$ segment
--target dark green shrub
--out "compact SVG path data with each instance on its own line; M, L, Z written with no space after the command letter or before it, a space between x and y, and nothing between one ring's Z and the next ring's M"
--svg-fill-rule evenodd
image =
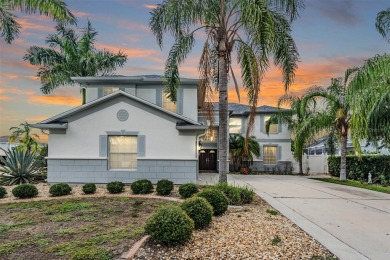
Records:
M0 199L5 197L7 193L6 189L4 187L0 187Z
M213 210L213 208L207 200L201 197L194 197L186 199L180 206L194 222L196 230L197 229L201 229L206 227L209 226L212 220Z
M152 192L153 191L153 187L152 182L146 179L142 179L136 181L131 184L131 190L132 190L134 194L147 194Z
M156 210L150 218L146 222L145 228L145 232L158 242L171 246L182 244L188 241L191 237L192 233L194 229L194 222L180 207L176 206L165 206L167 207L162 207Z
M228 208L228 200L226 196L220 191L214 188L208 188L204 190L203 190L197 194L197 196L205 198L211 205L213 208L213 212L215 216L222 215Z
M241 202L244 204L250 204L252 202L255 195L255 192L251 189L245 186L246 187L237 187L240 189L241 197Z
M108 183L106 187L109 192L109 193L114 194L122 193L123 192L125 187L124 183L123 183L119 181L116 181Z
M82 187L83 192L86 194L94 194L96 191L96 185L93 183L86 183L88 184L84 184Z
M164 180L160 180L157 182L157 186L156 188L157 194L162 195L169 195L173 189L174 188L173 183L173 182L168 180L162 179Z
M352 155L346 156L347 170L347 179L354 180L363 181L367 182L368 178L368 174L371 172L373 182L380 183L390 182L390 155L362 155L360 160L358 156ZM328 157L328 170L330 175L337 177L339 177L340 171L340 164L341 160L339 156Z
M241 196L241 190L237 187L232 186L226 183L219 183L211 187L216 189L222 191L228 199L230 205L242 205Z
M37 196L38 194L38 190L34 185L30 184L20 184L12 190L13 195L17 198L23 199L26 198L32 198Z
M105 250L97 248L83 248L74 253L72 257L71 256L71 260L109 260L113 258L109 255L111 254Z
M193 196L195 194L199 192L199 190L198 188L195 184L191 183L187 183L182 185L179 187L179 194L184 198L189 198Z
M69 195L71 193L72 189L68 184L64 183L57 183L59 184L55 184L50 187L49 192L51 195L52 196L60 196Z

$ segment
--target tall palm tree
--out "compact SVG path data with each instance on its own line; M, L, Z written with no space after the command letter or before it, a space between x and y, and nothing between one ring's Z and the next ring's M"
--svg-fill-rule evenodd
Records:
M291 36L291 23L298 15L298 11L303 5L303 0L166 0L151 12L150 26L160 47L162 47L164 33L168 32L174 36L175 42L171 48L166 62L164 76L166 80L165 90L172 101L176 101L176 91L180 82L178 66L183 62L195 43L195 32L202 30L206 33L206 39L201 56L199 67L201 79L199 89L199 93L210 93L213 85L219 94L219 182L227 182L228 164L228 93L227 88L229 72L233 71L231 67L232 62L231 58L234 47L237 51L238 63L240 64L243 86L247 93L252 114L248 123L247 137L252 130L254 123L254 117L260 89L260 83L269 65L269 57L273 55L275 65L282 69L285 90L293 81L298 60L298 52L294 41ZM239 93L237 84L235 84L237 93ZM231 77L236 81L232 72Z
M302 98L301 103L301 110L303 114L305 110L310 110L311 106L310 103L320 100L324 102L324 106L322 109L318 109L309 115L300 125L296 133L296 142L301 143L310 138L323 131L330 132L337 131L340 142L341 159L340 170L340 180L346 180L346 151L347 141L351 118L349 104L347 98L347 91L346 86L341 78L331 79L331 85L326 89L321 89L313 90Z
M21 25L16 21L17 17L11 11L18 11L23 12L27 14L40 13L38 14L49 16L58 23L63 23L76 24L76 19L67 7L67 6L63 1L59 0L0 0L0 29L1 37L4 37L4 40L9 44L18 36Z
M307 109L302 110L301 108L302 100L304 96L299 96L291 94L285 94L279 98L278 103L278 110L276 114L272 115L266 123L266 133L269 134L271 124L276 123L286 124L289 131L293 133L297 132L300 127L304 121L310 114L311 110ZM294 158L299 161L299 174L303 174L303 153L305 145L307 145L309 140L310 140L308 135L306 139L297 139L294 137L292 137L292 142ZM282 109L283 105L289 108L287 109Z
M19 143L18 147L22 150L32 151L34 152L39 150L39 146L37 140L35 140L40 138L37 134L32 134L28 122L20 123L20 127L10 127L12 128L8 129L13 131L8 140L12 143L16 141L19 137Z
M46 42L50 47L46 48L35 46L30 47L23 59L28 61L33 65L37 65L41 66L37 74L41 81L42 86L41 90L44 94L48 94L61 86L76 84L70 77L78 77L105 75L112 73L115 69L124 65L128 57L121 51L115 54L105 50L96 50L94 45L97 32L88 20L87 27L83 29L81 37L78 36L73 29L67 28L61 24L56 26L57 34L50 35L46 38ZM82 87L82 103L85 104L86 100L86 90Z
M244 166L248 166L253 164L253 155L259 158L260 154L260 146L257 141L256 137L252 136L246 141L246 137L239 134L229 134L229 146L230 158L235 172L238 170L238 167L242 167L244 163L250 164ZM248 143L248 146L245 144Z
M355 147L360 149L359 140L364 139L375 142L380 141L390 147L390 122L389 118L390 102L390 55L386 54L376 56L367 60L361 67L352 68L346 71L345 80L348 87L348 99L351 107L352 115L351 125L352 133L352 140ZM376 21L376 28L381 35L390 42L390 8L378 13Z

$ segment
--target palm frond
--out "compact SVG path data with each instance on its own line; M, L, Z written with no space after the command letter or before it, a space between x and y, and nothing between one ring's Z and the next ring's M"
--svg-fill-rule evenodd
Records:
M4 37L4 39L9 45L17 36L18 38L19 31L21 27L19 23L17 23L16 19L17 17L13 14L4 8L0 6L0 29L1 37Z
M387 9L382 11L377 14L376 22L375 25L378 32L386 39L390 41L389 35L390 33L390 8Z
M28 60L32 65L38 65L45 66L50 64L54 64L61 63L65 62L63 55L57 51L53 49L48 48L44 48L36 46L32 46L27 50L27 54L25 54L23 58L24 60Z

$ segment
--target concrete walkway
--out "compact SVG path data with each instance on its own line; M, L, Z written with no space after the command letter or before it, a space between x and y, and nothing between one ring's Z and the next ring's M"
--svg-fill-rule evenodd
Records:
M381 260L390 259L390 194L386 194L362 189L312 180L306 177L266 175L257 176L251 175L228 175L228 182L242 185L246 184L252 186L257 194L285 216L299 226L341 259L373 259ZM200 175L203 183L213 183L217 181L217 174Z

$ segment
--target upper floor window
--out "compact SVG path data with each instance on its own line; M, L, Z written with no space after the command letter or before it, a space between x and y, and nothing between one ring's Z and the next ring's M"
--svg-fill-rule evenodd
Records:
M229 133L232 133L241 134L242 126L242 119L240 118L230 118L229 121Z
M108 156L109 165L109 169L137 169L137 136L108 136L109 149Z
M162 107L170 111L175 113L177 112L177 108L176 103L172 102L166 93L163 93L162 100Z
M119 91L119 88L115 87L104 87L104 96L108 95L114 92Z
M271 123L269 130L269 133L278 133L278 126L277 122L275 125L275 123ZM270 120L270 116L265 116L264 119L264 128L263 130L265 134L266 131L266 125L268 120Z
M264 146L263 149L263 163L266 165L272 165L277 164L277 147L275 146Z
M218 130L214 128L208 128L206 131L205 135L203 139L203 141L218 141Z

